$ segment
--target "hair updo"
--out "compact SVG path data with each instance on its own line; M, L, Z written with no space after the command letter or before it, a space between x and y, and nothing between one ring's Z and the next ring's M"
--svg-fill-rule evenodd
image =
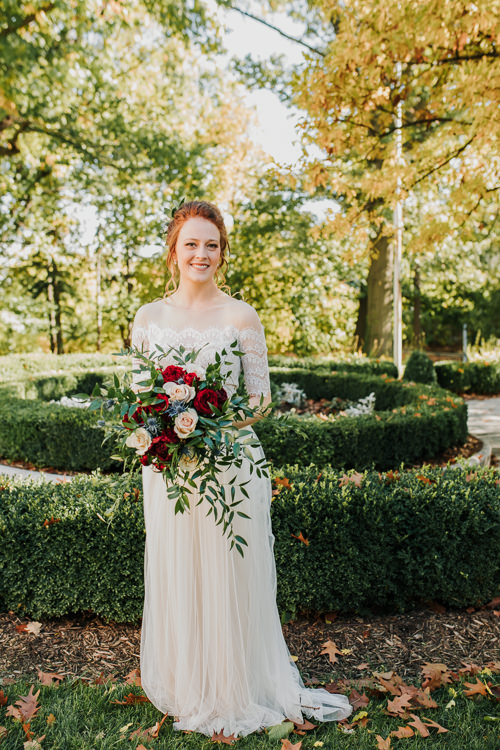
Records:
M228 265L225 253L229 253L229 241L223 217L219 209L212 203L205 201L190 201L181 205L175 212L167 227L166 233L167 253L166 265L170 273L170 278L166 286L163 299L176 291L180 274L179 268L174 262L173 254L175 249L180 229L187 220L194 217L199 217L209 220L218 228L220 235L220 246L221 254L220 261L214 276L215 281L218 287L226 290L231 296L231 290L225 282L225 271ZM168 291L172 285L172 291Z

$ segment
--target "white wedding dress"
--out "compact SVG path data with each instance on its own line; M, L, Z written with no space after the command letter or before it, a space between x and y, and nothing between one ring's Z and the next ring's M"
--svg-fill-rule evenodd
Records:
M190 501L190 512L174 514L174 502L167 497L163 475L149 467L142 467L146 536L144 566L145 594L141 634L140 665L142 689L156 708L174 717L173 727L212 736L213 732L244 736L287 719L302 723L305 716L320 721L338 721L350 715L352 709L346 696L318 688L306 688L286 644L276 603L276 573L270 512L271 480L250 472L246 456L235 484L251 479L246 486L249 497L236 507L251 516L249 520L235 515L235 533L240 533L248 543L242 558L235 546L230 550L227 533L222 536L222 524L216 525L213 513L207 516L210 503L203 501L197 506L198 495ZM205 345L196 361L198 371L214 359L214 355L236 339L243 356L222 357L231 363L221 369L231 375L230 393L237 387L240 365L249 395L270 394L265 332L255 310L248 305L242 320L232 310L221 319L220 312L187 313L159 301L142 306L135 317L131 344L152 353L157 343L166 350L171 346L192 349ZM162 365L176 364L172 353L161 359ZM265 457L261 445L251 450L258 458ZM228 481L234 468L224 470ZM142 378L134 374L134 383Z

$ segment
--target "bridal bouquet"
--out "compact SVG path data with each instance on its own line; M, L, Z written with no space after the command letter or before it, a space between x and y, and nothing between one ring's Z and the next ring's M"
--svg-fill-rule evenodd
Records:
M128 372L120 379L115 373L112 385L105 388L95 384L89 409L108 413L112 417L103 443L114 436L117 453L112 458L123 461L125 471L130 461L130 471L140 464L164 475L168 497L175 501L175 513L190 509L189 498L193 487L200 495L197 505L205 498L210 505L207 515L213 512L217 524L223 523L223 535L227 530L232 543L243 557L243 545L248 545L244 538L233 531L233 516L250 517L236 508L244 499L236 499L235 476L224 486L220 481L220 471L229 467L241 467L244 455L250 460L250 474L255 470L258 476L269 476L266 458L254 460L251 447L260 445L252 430L234 428L231 423L253 416L263 407L263 395L257 407L250 407L247 394L240 387L229 397L224 386L227 380L221 372L223 361L219 353L215 353L215 360L205 368L196 367L196 359L201 349L187 352L184 347L163 349L157 345L158 353L148 356L134 347L121 351L118 356L132 356L141 369L131 371L143 378L131 386ZM175 352L173 358L177 364L161 366L161 359L171 351ZM236 340L229 345L235 355L242 356ZM243 495L248 496L245 486L249 480L237 485ZM105 418L97 424L107 426ZM77 398L89 397L84 394L78 394ZM228 352L224 348L221 353L224 357Z

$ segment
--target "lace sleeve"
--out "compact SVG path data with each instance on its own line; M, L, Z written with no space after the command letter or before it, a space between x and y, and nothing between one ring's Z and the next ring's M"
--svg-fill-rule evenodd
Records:
M137 324L137 315L133 325L131 339L131 345L135 347L148 356L149 343L147 327ZM138 372L132 372L131 388L136 394L146 389L145 387L137 385L138 382L145 379L145 375ZM136 357L132 357L132 370L139 370L143 363Z
M257 328L253 326L244 327L240 332L239 341L240 351L244 352L241 361L244 377L245 386L250 397L255 397L260 400L260 395L263 394L268 400L271 395L269 371L265 333L262 324L258 321Z

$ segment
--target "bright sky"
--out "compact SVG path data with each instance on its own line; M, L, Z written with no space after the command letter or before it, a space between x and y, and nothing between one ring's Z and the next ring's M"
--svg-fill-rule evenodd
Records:
M297 115L282 104L277 95L268 89L250 92L247 97L247 105L256 107L259 124L250 131L251 137L279 162L285 164L294 164L301 152L298 142L298 135L294 127ZM220 8L217 14L220 20L228 29L223 41L230 54L243 58L250 53L255 60L268 60L272 54L283 54L288 62L294 65L303 61L302 47L261 24L234 11L221 12ZM283 13L277 13L265 18L287 33L300 38L302 30L302 25L290 19ZM254 13L259 16L259 10L257 6Z

